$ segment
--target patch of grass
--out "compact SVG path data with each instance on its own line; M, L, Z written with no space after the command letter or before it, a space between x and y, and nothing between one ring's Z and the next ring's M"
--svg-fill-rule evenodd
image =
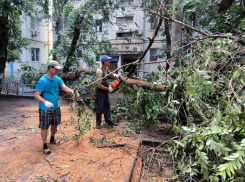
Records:
M38 180L36 181L47 182L60 182L62 181L58 178L59 179L53 179L45 178L44 175L40 175L35 177L35 181Z
M138 134L142 134L142 130L139 123L128 123L126 127L126 132L129 133L127 132L132 132Z
M61 141L62 140L64 140L66 142L70 140L68 137L69 136L64 135L63 137L59 136L57 136L55 137Z
M26 128L24 127L22 128L18 128L17 131L26 130Z
M11 162L7 161L5 161L0 164L4 165L7 165Z
M13 148L14 150L20 148L19 146L14 146Z
M74 152L70 152L69 155L74 155Z
M111 132L115 132L115 129L113 128L114 127L107 124L106 124L102 126L104 127L102 128L106 128L108 132L113 133Z
M35 132L36 131L34 127L28 127L28 129L31 129L34 134Z
M89 137L89 143L95 145L93 146L97 146L101 144L110 144L111 142L103 135L102 134L101 139L97 139L93 137L94 136Z

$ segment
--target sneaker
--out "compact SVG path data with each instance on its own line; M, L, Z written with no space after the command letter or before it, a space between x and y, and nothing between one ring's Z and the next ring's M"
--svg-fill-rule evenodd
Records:
M101 129L101 126L96 126L96 129Z
M111 122L113 123L107 123L108 125L113 126L118 126L118 124Z
M43 153L46 155L50 155L51 153L51 151L48 147L47 149L43 149Z
M55 140L51 141L50 140L50 144L59 145L61 144L59 141Z

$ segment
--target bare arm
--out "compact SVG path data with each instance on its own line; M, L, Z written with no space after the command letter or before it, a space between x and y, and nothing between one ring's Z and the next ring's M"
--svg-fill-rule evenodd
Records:
M67 93L73 94L73 90L68 87L64 84L60 86L62 90L66 92Z
M41 103L44 103L45 101L41 96L42 92L40 92L36 90L35 93L35 99Z
M109 91L109 87L106 87L103 85L101 83L99 88L103 90Z
M108 70L108 74L111 74L109 75L115 79L117 79L117 77L113 75L117 75L115 73L111 73L109 69Z

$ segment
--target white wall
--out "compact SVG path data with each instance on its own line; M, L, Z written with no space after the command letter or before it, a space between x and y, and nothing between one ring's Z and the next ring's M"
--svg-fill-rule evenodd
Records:
M34 36L31 35L31 18L28 16L22 15L21 17L21 21L23 21L22 28L22 36L28 39L31 43L28 47L27 49L22 49L22 54L21 52L20 58L21 62L17 61L13 62L14 76L20 76L17 70L21 68L21 63L24 63L29 62L29 65L33 67L38 70L39 70L41 62L42 63L47 65L48 59L49 46L48 43L49 35L48 26L46 22L44 21L40 22L37 29L37 34ZM33 62L31 58L31 48L40 48L39 61ZM5 75L10 75L11 67L10 69L10 64L7 64L5 71Z
M118 49L114 54L114 56L119 56L118 68L123 64L123 55L128 54L136 54L133 52L133 48L137 48L137 51L144 51L148 45L149 41L147 37L152 37L154 30L150 30L150 23L147 22L149 18L145 18L147 14L140 6L141 4L141 0L134 0L132 5L124 6L127 10L123 11L120 9L115 11L115 12L111 17L113 24L108 24L110 25L103 24L103 31L105 31L109 34L106 37L111 40L112 45ZM48 26L44 21L39 24L38 32L36 36L31 36L31 28L30 21L31 23L31 18L27 16L22 16L21 18L23 22L22 28L22 32L23 36L28 38L31 42L31 44L27 50L23 49L23 51L20 56L22 62L29 62L29 65L37 69L39 68L40 63L48 64L49 57L48 53L52 46L50 37L52 37L51 26ZM122 39L116 39L116 33L120 31L119 27L123 25L129 27L124 31L129 31L142 30L142 35L136 36L132 38L130 43ZM30 48L40 48L40 62L31 62L31 55ZM127 15L131 15L134 17L133 22L122 23L120 24L116 22L116 17L124 16ZM139 66L139 69L148 72L155 71L158 65L154 64L149 65ZM152 46L152 48L161 48L164 41L165 43L165 37L158 36L155 42ZM20 63L15 62L13 65L15 75L17 75L17 71L20 67ZM73 2L74 7L77 8L83 3L87 1L85 0L81 1ZM150 52L148 52L142 62L150 62ZM5 70L5 74L10 74L10 66L8 63ZM81 60L80 66L85 68L88 66ZM97 33L99 41L101 39L102 33L99 32ZM98 14L94 16L95 19L99 19L102 17ZM140 72L139 76L147 76Z

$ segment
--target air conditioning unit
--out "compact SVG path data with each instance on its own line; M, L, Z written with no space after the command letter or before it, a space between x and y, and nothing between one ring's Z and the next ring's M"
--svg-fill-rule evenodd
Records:
M33 30L31 30L31 36L37 36L37 31Z
M135 52L140 52L141 50L139 48L135 47L133 47L132 51Z
M136 30L135 33L136 36L141 36L143 34L142 30Z

